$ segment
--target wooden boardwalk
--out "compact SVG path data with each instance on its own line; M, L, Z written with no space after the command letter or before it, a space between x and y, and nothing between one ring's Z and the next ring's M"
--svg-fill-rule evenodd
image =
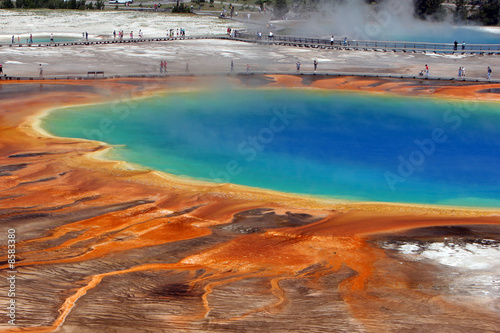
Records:
M260 38L253 34L241 33L236 40L266 44L287 46L308 48L329 49L352 51L398 52L448 54L500 54L500 44L467 44L463 47L459 43L456 50L453 43L433 43L411 42L387 41L365 41L347 40L345 43L344 40L335 40L333 44L327 39L286 36L275 36L271 38L264 36Z
M140 73L130 74L116 74L106 75L103 71L101 75L91 75L86 74L74 75L55 75L39 77L37 76L4 76L0 77L0 81L43 81L66 80L98 80L120 78L145 78L147 79L156 78L160 79L168 77L205 76L242 76L265 75L283 75L323 77L354 77L383 78L401 80L433 81L472 83L500 83L500 79L491 79L467 77L468 78L444 77L432 76L428 77L415 75L383 74L377 73L327 72L302 72L298 73L295 71L286 72L270 71L253 71L249 72L199 72L195 73L175 72L168 74Z
M225 35L217 36L212 35L179 37L181 36L168 37L134 38L95 40L85 41L87 40L58 42L51 43L47 42L41 43L0 44L0 47L56 47L86 45L121 44L133 43L162 42L185 40L218 39L231 40L269 45L276 45L294 47L310 48L352 51L391 52L425 53L446 54L464 54L495 55L500 54L500 44L467 44L463 49L460 43L455 51L453 43L432 43L410 42L384 41L362 41L348 40L345 44L343 40L336 40L332 45L329 39L286 36L275 36L271 39L267 37L258 38L257 35L245 33L238 33L236 39Z
M216 36L189 36L183 37L177 36L175 37L163 37L141 38L137 38L129 39L131 38L117 39L89 40L66 41L62 42L46 42L24 43L4 44L0 44L0 47L53 47L76 46L82 45L85 46L93 45L116 44L139 43L152 42L160 42L182 40L204 39L208 39L221 38Z

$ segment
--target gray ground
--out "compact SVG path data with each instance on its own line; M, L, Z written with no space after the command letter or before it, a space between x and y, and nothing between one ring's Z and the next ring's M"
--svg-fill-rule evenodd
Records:
M46 47L0 47L0 62L4 68L4 73L10 76L38 76L39 63L43 64L45 77L55 76L86 75L88 71L104 71L106 75L123 74L159 74L161 60L168 61L168 74L184 73L188 62L190 73L227 73L230 69L230 63L233 59L235 71L245 72L248 63L252 71L263 71L296 73L296 61L301 62L301 72L312 72L312 63L315 58L319 61L318 72L333 73L337 72L417 75L428 63L431 77L457 77L459 66L465 67L468 78L486 78L487 65L493 68L492 79L500 78L500 55L449 55L362 51L326 50L283 46L261 45L236 41L210 39L212 40L189 40L117 44Z

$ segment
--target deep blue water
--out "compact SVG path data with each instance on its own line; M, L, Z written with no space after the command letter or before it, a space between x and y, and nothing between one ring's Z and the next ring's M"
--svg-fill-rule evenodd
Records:
M218 182L227 182L288 192L365 201L374 201L500 207L500 114L496 103L454 101L424 98L392 97L377 95L290 89L286 90L231 90L227 91L171 93L156 97L124 103L68 108L53 112L44 119L42 126L54 135L100 140L118 146L112 150L111 157L177 175Z

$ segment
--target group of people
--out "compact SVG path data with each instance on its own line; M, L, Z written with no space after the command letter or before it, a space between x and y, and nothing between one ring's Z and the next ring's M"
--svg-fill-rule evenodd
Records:
M166 61L161 60L160 65L160 73L168 73L167 66L167 61L165 60ZM189 63L186 63L185 72L187 73L191 72L189 70Z
M228 17L233 18L233 16L238 16L238 14L235 10L234 6L231 6L230 9L230 14L227 13L229 12L225 9L222 10L219 16L220 18L224 18ZM249 19L250 15L251 14L248 14L247 19ZM193 8L191 8L191 11L193 11ZM201 10L201 7L200 8Z
M233 72L234 70L234 64L233 60L231 60L230 67L230 71ZM246 64L246 72L250 72L250 65L248 64Z
M168 73L167 68L167 61L163 61L162 59L160 66L160 73Z
M349 46L349 43L347 37L344 37L344 39L342 43L343 46ZM335 37L333 34L330 39L330 45L334 45L335 41Z
M234 70L234 64L233 60L231 60L230 67L230 71L233 72ZM250 65L248 64L246 64L246 72L250 72Z
M167 37L173 37L175 36L180 37L184 37L186 36L186 32L184 28L179 28L175 29L169 29L169 31L167 33Z
M33 42L33 38L32 34L30 34L29 39L25 40L28 42L26 43L32 44ZM16 43L16 39L14 35L12 35L11 44L15 44ZM21 44L20 43L20 36L18 36L17 39L17 43ZM53 34L51 34L51 42L53 42Z
M144 38L143 37L142 29L141 31L140 29L138 34L140 39ZM130 39L133 39L134 37L133 31L131 31L130 34Z
M318 65L318 61L316 59L313 61L313 65L314 73L316 73ZM297 72L300 72L301 64L299 60L296 64L296 68Z
M458 77L461 78L465 78L466 76L466 71L464 66L460 66L458 72ZM424 76L429 77L429 67L426 63L424 70L421 71L419 75L421 76L426 75ZM492 70L490 66L488 66L487 71L487 78L488 80L491 79Z
M429 67L427 63L424 68L420 73L420 76L424 76L429 77ZM160 72L167 72L167 64L166 60L161 62ZM465 77L465 67L459 67L459 77ZM317 72L318 64L319 64L316 58L313 62L313 70L315 74ZM487 73L487 78L491 80L491 75L492 71L491 67L488 66ZM301 65L300 61L296 61L296 69L299 73L301 69ZM230 65L230 71L233 72L234 70L234 64L233 60L231 60ZM248 63L246 66L246 71L249 72L250 70L250 66ZM189 72L188 67L188 65L186 65L186 72Z
M118 32L118 40L123 40L124 36L124 32L125 31L121 30L119 31ZM138 33L140 39L141 39L145 36L144 35L141 28ZM113 32L113 38L115 41L117 37L117 33L115 29ZM130 39L132 39L134 38L134 34L133 31L130 31L130 35L129 33Z
M118 31L118 39L121 40L122 40L124 35L123 30L119 30L121 31ZM114 30L113 33L113 39L116 40L116 36L117 36L116 30Z
M459 67L458 73L458 77L463 77L467 76L464 74L466 73L465 71L465 67Z
M237 37L237 30L235 29L233 29L230 27L227 28L227 33L230 37L234 38Z
M458 43L455 39L454 46L454 50L458 50ZM466 44L464 40L462 43L462 50L465 50L465 46Z
M465 69L465 67L459 67L458 73L458 77L465 78L466 74ZM487 69L487 79L490 80L491 78L492 70L490 66L488 66Z

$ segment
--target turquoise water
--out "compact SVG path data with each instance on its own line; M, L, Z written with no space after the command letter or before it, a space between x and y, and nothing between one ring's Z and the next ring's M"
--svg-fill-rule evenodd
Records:
M78 38L64 37L54 37L54 43L75 42L81 41L83 40ZM50 37L34 37L33 40L33 44L42 43L49 43L50 41ZM19 42L17 36L15 36L15 40L14 45L21 44L25 44L29 43L29 38L25 37L23 37L19 38ZM0 41L0 44L12 44L12 41L10 37L9 39L5 39Z
M409 31L404 35L399 34L397 30L387 31L386 36L387 40L418 42L443 43L452 43L456 41L461 44L463 40L468 44L500 44L500 31L492 31L475 27L467 26L452 26L446 27L447 26L440 28L439 33L433 33L433 31L413 31L413 33Z
M110 156L176 175L218 182L227 182L287 192L354 200L492 207L500 207L500 115L497 104L361 94L290 89L286 90L241 90L171 93L151 98L112 104L67 108L53 112L43 120L42 127L55 135L104 141L116 146Z
M467 45L472 44L500 44L500 30L494 29L487 29L482 27L466 26L450 26L446 25L440 26L430 25L426 25L422 23L410 29L411 25L404 28L398 27L389 27L378 34L374 35L367 35L355 36L359 40L364 39L390 41L401 41L427 43L452 43L456 41L461 44L464 40Z

